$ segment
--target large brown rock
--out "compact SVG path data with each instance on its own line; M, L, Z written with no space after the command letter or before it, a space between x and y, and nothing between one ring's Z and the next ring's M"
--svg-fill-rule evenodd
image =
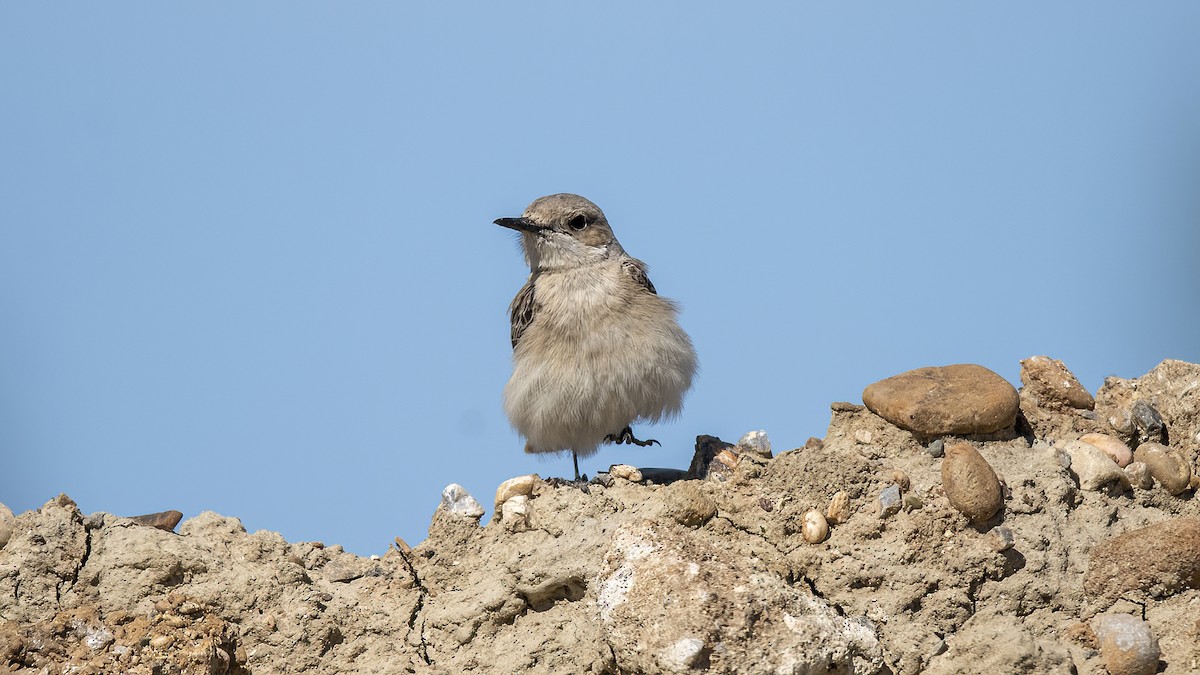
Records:
M1062 361L1043 356L1033 356L1020 362L1022 367L1020 378L1023 384L1022 396L1032 396L1040 407L1061 410L1069 408L1091 410L1095 407L1095 401L1093 397L1067 368Z
M1084 584L1085 593L1098 598L1103 606L1130 592L1142 592L1154 598L1165 597L1189 587L1200 588L1200 517L1184 517L1160 522L1121 534L1097 545L1091 553L1088 574Z
M863 393L863 401L871 411L899 427L926 436L985 434L1013 427L1018 410L1018 393L1012 385L991 370L974 364L961 364L948 366L920 368L885 379L868 386Z

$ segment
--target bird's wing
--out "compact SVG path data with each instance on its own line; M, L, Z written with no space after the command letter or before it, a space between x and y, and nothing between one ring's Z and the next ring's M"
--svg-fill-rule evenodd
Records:
M651 293L657 295L657 291L649 279L647 273L647 266L642 262L633 258L628 258L622 262L622 271L630 276L635 283L644 288Z
M535 302L534 294L535 279L532 275L515 297L510 306L511 332L511 340L514 351L523 334L532 322L536 312L541 306Z

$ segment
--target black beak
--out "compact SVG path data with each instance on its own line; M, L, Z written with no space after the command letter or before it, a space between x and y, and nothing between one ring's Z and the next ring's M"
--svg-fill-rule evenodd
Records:
M494 221L495 224L512 229L524 232L537 232L546 229L523 218L499 218Z

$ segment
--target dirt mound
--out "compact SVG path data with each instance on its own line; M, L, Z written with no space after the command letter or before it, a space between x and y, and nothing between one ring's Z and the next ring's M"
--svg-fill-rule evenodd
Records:
M1134 461L1123 469L1068 445L1090 432L1111 435L1133 449L1148 441L1165 447L1157 453L1195 473L1200 440L1200 366L1168 360L1138 380L1109 379L1093 399L1051 393L1059 378L1031 377L1020 394L1020 412L1013 427L976 436L932 438L898 428L861 406L835 403L827 437L772 457L762 435L738 446L703 436L688 479L626 467L583 487L532 478L507 491L493 521L481 527L475 510L437 509L426 541L411 549L402 542L382 557L363 558L317 543L288 543L274 532L247 533L238 520L207 512L181 523L178 535L104 513L83 515L66 495L7 521L12 533L0 552L0 665L14 672L143 673L665 672L914 673L1195 672L1200 669L1200 546L1185 538L1200 536L1195 485L1173 495L1148 463ZM941 470L946 446L970 442L1000 481L1004 504L995 516L974 525L946 499ZM1130 648L1112 633L1129 625L1142 642ZM1060 363L1031 359L1044 372Z

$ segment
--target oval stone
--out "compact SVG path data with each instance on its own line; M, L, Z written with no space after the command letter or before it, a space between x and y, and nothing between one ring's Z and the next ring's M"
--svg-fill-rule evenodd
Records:
M1122 441L1110 435L1098 433L1088 433L1081 436L1079 440L1098 448L1111 458L1119 467L1123 468L1129 465L1133 458L1132 450Z
M1191 483L1191 469L1186 460L1170 447L1154 442L1146 442L1138 446L1134 453L1134 459L1147 465L1149 472L1158 483L1172 495L1177 495L1188 489Z
M1180 517L1136 529L1116 536L1097 545L1092 549L1088 563L1088 574L1084 582L1084 592L1101 600L1101 606L1108 606L1117 599L1133 591L1144 592L1155 598L1166 597L1189 587L1200 588L1200 517Z
M913 432L929 436L989 433L1013 427L1018 412L1019 400L1017 391L1011 384L989 369L972 363L946 366L919 368L873 383L864 390L863 402L871 411L895 425Z
M1090 623L1100 643L1101 656L1109 675L1152 675L1157 672L1159 659L1161 654L1158 642L1147 623L1136 617L1125 614L1105 614L1094 618Z
M999 480L991 466L970 443L960 442L946 448L941 470L944 491L952 506L965 515L974 523L981 523L988 520L999 511L1003 503Z

